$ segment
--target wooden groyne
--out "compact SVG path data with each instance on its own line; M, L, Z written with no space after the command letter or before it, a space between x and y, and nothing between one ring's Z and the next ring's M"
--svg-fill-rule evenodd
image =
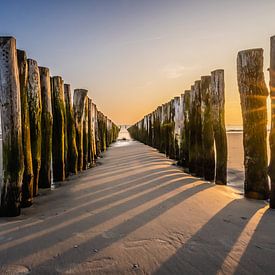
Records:
M195 81L190 90L186 90L180 97L176 97L167 103L158 108L128 129L133 138L153 147L164 153L170 158L176 159L179 165L183 166L187 172L195 176L204 178L211 181L215 180L216 184L226 184L227 158L227 146L224 117L224 81L223 70L218 70L213 72L208 76L204 76L199 80ZM219 150L214 150L215 145Z
M16 216L20 214L20 208L32 205L34 196L38 194L40 188L50 188L52 183L52 176L54 181L65 181L71 174L75 174L92 166L100 154L105 151L110 144L115 141L118 135L119 129L113 122L97 110L96 106L88 96L88 91L83 89L75 89L73 103L69 84L65 84L61 76L50 77L50 69L43 67L39 67L37 61L28 58L25 51L17 50L15 37L0 37L0 67L1 117L3 152L3 176L1 180L1 189L0 212L1 216Z
M178 160L178 164L184 167L186 171L195 176L223 185L227 184L227 141L225 123L225 84L223 70L215 70L208 76L202 76L200 80L194 82L190 90L186 90L180 98L175 98L158 108L128 129L132 137L137 140L154 147L171 158ZM270 208L275 208L275 76L275 36L271 37L270 69L271 128L269 139L271 155L269 166L267 155L267 98L269 94L264 78L263 67L263 49L252 49L239 52L237 58L237 77L241 104L243 123L244 164L245 170L244 193L245 197L257 199L270 199ZM268 175L272 184L269 185ZM150 123L147 122L150 117Z

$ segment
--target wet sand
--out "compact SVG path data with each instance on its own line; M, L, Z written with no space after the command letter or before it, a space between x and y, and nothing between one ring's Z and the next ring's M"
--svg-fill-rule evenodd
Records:
M22 216L15 218L0 218L0 274L15 274L19 272L34 274L215 274L252 274L275 273L275 239L274 235L275 221L275 212L268 209L266 202L243 199L236 190L229 187L215 185L187 175L171 160L149 147L134 141L120 140L110 148L98 166L85 172L65 183L55 190L42 192L31 208L23 210Z

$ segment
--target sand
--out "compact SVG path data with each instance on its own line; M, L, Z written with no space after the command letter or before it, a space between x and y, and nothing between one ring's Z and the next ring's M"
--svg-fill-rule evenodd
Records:
M53 190L42 191L31 208L24 209L22 216L15 218L0 218L0 274L16 274L20 273L41 274L234 274L275 274L275 233L275 211L269 210L266 202L244 199L236 189L224 186L217 186L186 174L171 160L149 147L134 141L122 140L112 146L99 162L98 166L75 177Z

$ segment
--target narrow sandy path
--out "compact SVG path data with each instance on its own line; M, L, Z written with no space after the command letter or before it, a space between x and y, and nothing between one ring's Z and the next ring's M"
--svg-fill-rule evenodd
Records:
M230 273L248 274L275 273L275 212L268 210L266 203L243 199L237 192L227 187L217 186L185 174L169 160L152 148L133 141L121 141L110 148L98 166L72 179L53 191L43 192L33 207L23 210L23 215L18 218L0 218L0 274L16 274L16 272L28 272L32 274L165 274L203 274Z

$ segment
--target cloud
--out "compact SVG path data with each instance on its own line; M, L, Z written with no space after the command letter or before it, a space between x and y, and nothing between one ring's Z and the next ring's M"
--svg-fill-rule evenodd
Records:
M171 79L175 79L180 77L183 76L186 71L194 70L196 68L192 67L188 67L178 64L169 64L164 67L163 72L167 78Z

